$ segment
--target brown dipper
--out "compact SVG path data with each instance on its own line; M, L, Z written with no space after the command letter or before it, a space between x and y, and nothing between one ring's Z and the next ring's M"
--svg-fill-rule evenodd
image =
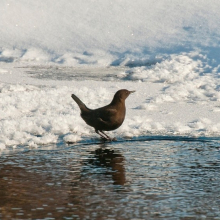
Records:
M122 124L124 120L126 112L125 101L125 99L132 93L136 91L129 91L125 89L123 89L116 92L111 103L109 105L96 109L93 110L88 108L87 107L78 97L73 94L71 96L78 105L81 111L81 116L84 121L89 125L93 127L94 127L96 133L100 135L104 140L114 140L107 135L102 131L109 131L114 130L120 127Z

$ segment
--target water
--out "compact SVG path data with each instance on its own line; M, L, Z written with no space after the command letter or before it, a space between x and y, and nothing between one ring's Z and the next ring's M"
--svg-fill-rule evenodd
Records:
M28 76L44 80L65 80L69 81L74 79L76 81L86 80L101 81L121 81L128 80L130 79L125 76L127 75L121 74L124 72L130 69L129 68L129 67L118 66L114 67L115 66L107 67L93 67L95 68L89 67L77 67L72 67L50 66L32 66L30 67L18 67L22 70L27 73Z
M102 144L54 147L50 149L45 148L20 152L14 151L1 155L0 162L0 219L129 219L220 219L220 145L213 141L204 142L152 140L148 141L126 142Z

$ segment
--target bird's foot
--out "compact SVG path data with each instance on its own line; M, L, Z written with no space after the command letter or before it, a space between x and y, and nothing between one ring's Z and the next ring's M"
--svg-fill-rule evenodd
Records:
M115 138L112 138L108 137L110 138L101 137L101 138L104 142L109 141L109 142L116 141L118 140L114 137Z
M102 131L100 130L95 130L96 133L100 135L102 140L105 142L106 141L111 141L109 142L113 141L117 141L117 139L116 138L112 138L110 137Z
M101 140L105 142L110 140L109 139L102 136L101 135Z

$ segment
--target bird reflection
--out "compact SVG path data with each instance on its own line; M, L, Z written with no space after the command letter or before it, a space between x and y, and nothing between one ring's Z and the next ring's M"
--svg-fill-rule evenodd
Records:
M104 173L108 175L110 174L115 185L124 185L126 181L125 174L124 162L125 160L124 156L118 152L117 152L114 150L103 148L103 146L90 153L92 156L93 157L89 158L88 163L95 166L108 168L106 169L108 170Z

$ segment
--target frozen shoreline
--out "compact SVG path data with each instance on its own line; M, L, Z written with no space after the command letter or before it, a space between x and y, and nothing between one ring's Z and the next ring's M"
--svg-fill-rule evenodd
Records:
M125 121L121 127L115 131L109 132L109 135L119 138L129 138L141 136L157 135L174 136L184 136L197 137L201 136L210 137L216 137L220 136L220 105L218 104L220 99L219 88L220 81L218 74L210 73L204 74L205 64L198 59L192 59L189 54L175 56L154 65L145 67L137 67L121 70L119 75L114 75L115 79L111 80L102 81L102 78L95 80L69 80L69 72L60 73L63 68L60 71L46 70L56 78L57 75L62 75L65 80L51 80L49 75L47 79L39 79L28 74L26 68L17 68L10 64L4 64L1 72L0 95L1 103L0 113L1 117L0 132L0 145L2 150L8 146L27 145L31 147L36 147L40 145L55 143L59 142L61 136L64 141L75 142L97 137L93 129L84 123L79 114L80 114L78 107L69 96L73 93L80 97L87 106L91 108L96 108L108 104L117 90L124 88L137 91L126 100L127 112ZM37 74L45 74L44 69L39 69ZM105 77L103 72L99 74L99 67L96 74ZM123 76L130 76L130 79L123 79ZM111 68L106 73L110 74Z
M80 117L78 108L71 98L70 94L75 93L91 108L96 108L109 103L117 90L124 88L138 91L126 100L127 114L124 124L117 130L108 134L120 138L156 135L169 136L191 136L220 137L220 58L219 54L220 30L220 3L214 0L186 1L177 0L165 2L161 0L138 0L137 2L119 1L114 0L107 2L100 0L93 1L77 0L73 3L67 0L62 0L56 3L52 0L45 1L25 0L21 1L11 0L0 2L0 27L1 31L0 42L0 149L22 145L36 147L40 145L56 143L61 140L76 142L81 140L97 138L92 128L86 125Z

